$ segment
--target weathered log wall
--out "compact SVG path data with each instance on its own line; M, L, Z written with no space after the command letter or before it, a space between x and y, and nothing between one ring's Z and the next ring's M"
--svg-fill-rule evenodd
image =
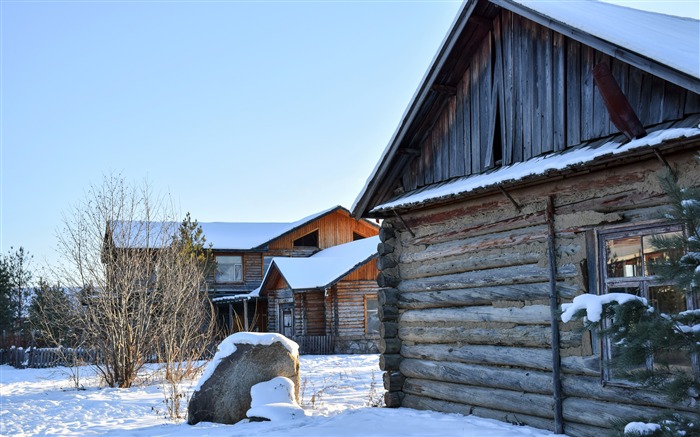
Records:
M645 158L509 192L521 208L517 210L508 198L498 194L410 212L385 220L380 231L379 285L382 323L381 360L388 407L402 406L479 415L553 430L552 362L549 302L549 270L545 208L548 195L554 196L555 216L556 285L560 303L569 302L578 294L595 291L596 281L589 281L589 263L596 263L596 255L587 244L588 231L607 227L657 222L666 200L657 177L664 165L651 154ZM559 325L565 432L571 435L601 435L614 419L642 417L668 407L697 412L697 408L684 403L673 405L655 392L601 385L600 357L588 331L583 333L580 321ZM687 185L700 171L695 155L700 145L692 151L678 152L664 156Z

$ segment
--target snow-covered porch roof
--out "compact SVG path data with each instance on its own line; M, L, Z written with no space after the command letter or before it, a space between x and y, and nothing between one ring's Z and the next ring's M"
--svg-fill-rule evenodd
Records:
M329 248L321 251L308 258L290 258L278 257L274 258L266 273L260 288L264 290L268 282L272 271L277 270L292 290L299 291L328 288L377 256L377 246L380 241L378 235Z

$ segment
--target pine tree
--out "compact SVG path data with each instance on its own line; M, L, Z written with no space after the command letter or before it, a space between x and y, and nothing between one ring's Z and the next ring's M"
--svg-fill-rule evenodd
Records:
M197 262L201 266L203 271L207 272L211 258L211 244L205 248L206 238L201 227L196 219L192 220L190 213L188 211L185 217L179 226L178 231L177 242L180 246L184 254Z

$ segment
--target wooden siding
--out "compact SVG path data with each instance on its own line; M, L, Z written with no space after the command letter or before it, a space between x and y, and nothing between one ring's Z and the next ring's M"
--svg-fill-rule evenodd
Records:
M377 298L378 287L375 281L343 281L334 286L338 304L336 309L337 313L337 336L349 338L361 338L366 336L365 331L365 296L372 298Z
M293 255L297 252L302 251L301 256L310 256L315 251L312 249L294 248L293 241L317 229L319 233L318 249L324 249L345 243L352 242L354 233L367 237L375 236L378 232L378 227L364 220L356 220L343 210L337 210L337 211L319 218L271 242L266 255L275 256L286 256Z
M591 262L595 266L596 255L586 243L591 230L658 222L667 201L657 178L664 165L650 154L646 159L517 190L511 193L523 210L519 211L504 196L496 195L408 212L398 219L387 219L380 234L384 244L394 249L380 259L382 281L393 287L381 292L383 343L399 345L381 356L388 402L395 406L472 414L553 430L552 366L547 249L548 232L545 212L547 196L554 195L556 240L557 288L561 303L569 302L578 294L596 291L597 282L588 278ZM581 332L580 320L560 325L562 355L565 433L572 436L596 436L605 434L613 420L653 415L666 407L697 414L697 407L684 403L672 405L659 394L645 390L600 385L599 351L588 332ZM681 185L698 184L694 178L700 171L696 156L700 143L693 150L664 154L681 179Z
M241 256L243 263L243 281L235 283L217 283L215 279L215 267L208 272L206 279L211 297L236 293L243 293L251 291L260 285L263 275L263 254L255 252L242 252L238 253L232 252L213 252L214 260L216 256Z
M408 166L394 189L408 191L456 177L479 173L499 165L494 158L501 157L501 165L508 165L545 153L563 150L586 141L607 136L619 132L612 123L593 78L593 67L600 62L606 63L645 127L680 119L686 115L700 112L700 96L611 57L536 23L503 9L493 22L493 26L473 55L455 88L455 96L446 96L440 110L412 142L421 153Z

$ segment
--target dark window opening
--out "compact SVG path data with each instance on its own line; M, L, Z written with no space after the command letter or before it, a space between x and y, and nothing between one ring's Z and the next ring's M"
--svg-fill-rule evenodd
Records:
M361 240L366 238L366 237L357 233L353 232L353 241L356 241Z
M494 167L503 167L503 148L501 132L501 122L500 105L496 105L496 110L494 126L494 133L492 146L493 162Z
M318 230L316 230L299 238L293 241L293 247L319 247L318 238Z

